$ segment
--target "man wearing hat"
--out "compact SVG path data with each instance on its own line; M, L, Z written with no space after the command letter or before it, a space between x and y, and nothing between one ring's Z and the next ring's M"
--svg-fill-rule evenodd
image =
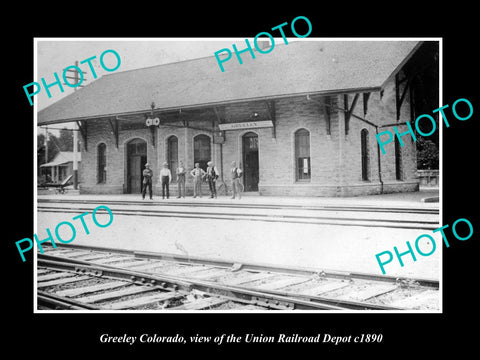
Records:
M165 194L168 200L169 198L169 184L171 181L171 172L169 168L168 170L168 163L164 161L163 166L163 167L160 172L160 177L162 185L162 198L165 199Z
M206 177L209 187L211 194L211 198L215 198L217 197L216 190L216 181L219 175L217 168L216 168L211 160L207 164Z
M183 198L185 198L185 191L186 173L186 169L184 166L182 161L180 161L178 166L176 170L178 189L178 194L177 198L181 198L183 193Z
M152 184L153 172L150 168L150 164L148 162L145 164L145 168L143 171L143 182L142 199L145 199L146 190L148 185L150 198L152 201Z
M197 196L202 197L201 186L201 181L203 177L204 177L206 173L205 172L201 167L200 169L199 163L195 163L195 167L190 173L193 178L194 190L194 196L192 197L196 198Z
M232 199L235 199L235 196L238 195L238 199L241 199L241 196L242 186L240 182L240 178L243 171L238 167L236 166L236 162L234 161L233 160L232 165L230 172L232 181L232 190L233 192Z

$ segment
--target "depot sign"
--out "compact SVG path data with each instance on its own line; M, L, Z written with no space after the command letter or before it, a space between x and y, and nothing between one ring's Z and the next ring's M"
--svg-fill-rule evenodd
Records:
M260 128L264 128L273 127L273 123L270 119L265 121L246 122L236 123L231 123L219 124L219 128L221 131L230 130L243 129Z

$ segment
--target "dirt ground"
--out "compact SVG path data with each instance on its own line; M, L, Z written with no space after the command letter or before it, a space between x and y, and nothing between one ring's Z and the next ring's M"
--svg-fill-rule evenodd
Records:
M47 226L53 233L56 225L63 221L69 221L75 224L77 233L71 244L77 244L118 248L142 251L152 251L228 260L236 262L250 262L277 265L316 268L320 270L338 270L382 274L375 255L384 251L394 252L395 245L401 254L407 250L406 240L415 249L415 240L420 234L429 233L436 241L436 250L431 256L421 256L415 250L416 262L409 253L402 257L405 266L401 267L394 254L394 260L385 266L386 274L392 276L440 279L442 243L440 237L429 230L398 229L375 227L279 223L271 223L241 220L162 218L143 216L114 215L112 224L105 228L97 227L89 216L84 218L90 231L89 236L85 233L79 220L72 221L73 213L55 213L39 212L37 216L37 233L40 239L45 239ZM100 223L108 223L108 215L97 214L97 218ZM421 249L426 252L430 244L421 244ZM63 237L67 239L71 238L71 232Z

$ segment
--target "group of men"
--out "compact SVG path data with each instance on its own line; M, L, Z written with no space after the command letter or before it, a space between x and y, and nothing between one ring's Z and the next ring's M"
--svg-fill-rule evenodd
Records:
M216 182L219 176L219 172L213 162L208 161L206 171L201 168L199 163L195 163L195 167L189 172L193 179L194 191L193 198L202 197L202 193L201 188L202 180L206 180L209 186L211 198L217 198ZM241 200L242 186L240 182L242 171L237 165L233 160L230 171L230 175L232 182L232 200L237 196ZM169 198L169 185L172 180L172 175L167 162L164 162L159 174L162 186L162 199ZM152 195L153 171L149 163L146 163L143 172L142 199L145 199L146 192L148 187L150 199L153 199ZM185 186L187 169L184 166L181 160L176 170L178 190L178 194L177 198L185 198Z

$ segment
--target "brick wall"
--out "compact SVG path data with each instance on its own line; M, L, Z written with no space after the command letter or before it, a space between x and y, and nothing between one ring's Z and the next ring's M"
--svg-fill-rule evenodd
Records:
M158 169L157 158L153 147L151 134L148 128L141 126L137 128L129 130L120 130L119 135L118 148L116 147L113 132L108 120L98 120L88 121L88 136L87 140L88 152L82 145L82 160L79 170L81 176L80 193L97 193L101 194L116 193L122 193L126 192L127 181L126 154L127 143L134 139L139 138L147 142L147 161L151 164L153 169ZM100 143L106 143L106 183L97 183L97 148Z
M259 193L263 195L330 196L351 196L378 193L382 190L378 168L378 151L375 128L352 116L349 123L349 132L345 135L345 113L341 110L345 107L343 94L331 96L330 135L327 131L327 121L321 98L300 96L279 99L275 100L276 120L276 138L272 137L272 128L248 129L226 131L224 144L214 144L212 131L217 118L210 108L199 114L181 115L196 129L173 126L162 126L156 129L156 148L152 147L151 131L140 121L135 124L121 127L117 149L112 130L107 120L96 120L88 122L88 153L82 148L82 161L80 165L80 192L85 193L126 193L126 144L134 138L141 138L147 142L147 157L154 171L154 194L162 193L158 175L162 163L167 160L167 143L169 137L176 136L178 141L178 157L190 171L194 165L193 138L201 133L211 138L211 158L229 184L229 171L232 160L242 167L242 137L249 131L258 135L259 153ZM386 145L386 154L380 154L384 192L419 190L416 175L416 158L415 143L405 135L404 140L405 146L401 148L401 180L396 180L394 143ZM392 79L386 82L383 92L372 92L368 102L368 111L364 113L362 93L353 113L375 124L387 124L396 122L395 83ZM229 122L251 121L254 113L258 114L257 120L271 119L266 104L262 101L226 105L220 109L222 121ZM310 135L311 180L297 182L295 174L295 132L300 129L307 129ZM105 184L97 184L97 146L103 142L107 145L107 180ZM362 180L361 149L361 129L368 130L368 147L369 161L367 181ZM410 121L409 98L407 94L401 109L400 122ZM193 187L191 176L187 176L187 195L191 195ZM176 184L171 184L171 195L176 196ZM349 94L348 103L350 107L355 95ZM208 193L208 186L203 184L204 194ZM176 169L171 169L173 176Z

